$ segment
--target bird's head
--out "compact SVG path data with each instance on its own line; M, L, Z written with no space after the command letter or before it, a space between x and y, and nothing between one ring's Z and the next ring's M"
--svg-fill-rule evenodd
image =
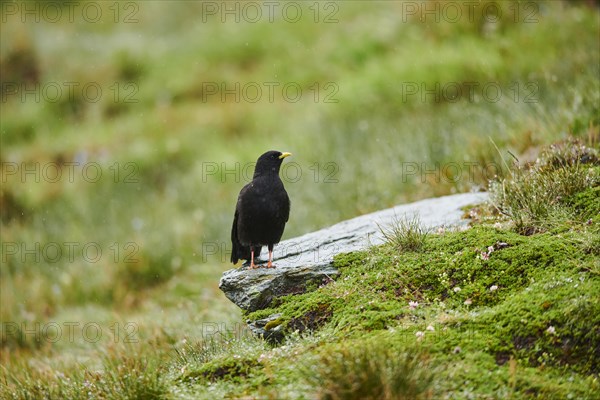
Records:
M293 155L287 152L272 151L268 151L260 156L257 161L254 173L254 177L270 174L278 174L282 163L284 158Z

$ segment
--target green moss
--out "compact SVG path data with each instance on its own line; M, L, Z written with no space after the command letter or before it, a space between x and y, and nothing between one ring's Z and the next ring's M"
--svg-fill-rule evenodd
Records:
M365 252L351 252L349 253L341 253L334 256L333 262L333 266L338 269L346 267L350 267L354 265L364 262Z
M264 328L267 332L268 331L280 325L283 321L283 319L279 318L276 319L267 323Z
M419 253L399 251L393 242L364 251L337 255L333 263L340 272L335 281L310 292L278 298L271 308L248 315L250 319L281 312L278 324L284 324L287 332L308 330L352 342L360 348L372 339L405 350L416 348L426 351L434 364L439 366L436 393L459 397L484 396L498 398L589 398L599 386L594 376L599 373L600 333L600 281L597 253L593 250L600 239L597 223L578 218L544 233L526 236L480 222L471 229L429 236ZM567 203L585 213L596 208L597 188L588 188L569 199Z
M314 293L322 293L319 291L307 293L297 295L291 295L279 298L278 301L279 306L254 312L247 315L247 319L256 320L265 318L275 313L280 313L283 315L276 320L268 323L265 328L268 330L276 326L283 325L287 327L292 331L298 330L303 331L306 329L313 330L323 325L325 321L328 321L331 315L330 304L334 299L328 296L315 296Z
M584 245L579 239L581 232L569 232L561 234L561 240L549 233L525 237L509 231L502 231L492 227L482 225L463 232L456 232L435 236L428 242L425 253L397 253L393 245L385 245L369 252L360 252L337 256L334 262L341 272L336 281L313 292L279 298L272 308L249 314L248 319L260 319L277 312L283 314L277 324L295 322L296 329L303 323L315 328L326 323L344 331L385 329L405 319L409 312L408 302L417 301L423 306L438 306L444 309L461 310L495 306L520 293L535 281L545 277L580 270L578 266L590 262L592 255L581 251Z
M438 380L437 393L449 398L490 398L499 399L504 398L527 399L594 399L599 386L598 381L592 376L584 376L549 367L545 368L529 367L512 358L502 365L498 365L496 359L484 351L474 351L437 355L431 362L446 366L438 371Z
M298 317L292 318L287 325L288 331L296 331L303 332L307 330L313 331L321 327L330 320L332 313L329 304L320 304L314 309L309 311Z
M253 358L237 358L234 356L213 360L212 360L202 365L199 369L185 373L180 379L183 381L191 382L200 380L213 381L211 382L224 379L234 379L239 380L248 376L252 373L259 364L257 360Z
M598 369L597 354L599 350L600 334L597 328L600 324L600 302L595 295L599 285L598 279L586 273L564 273L557 275L547 275L544 280L535 282L525 290L507 298L501 303L493 307L485 308L475 313L464 313L457 317L439 325L438 329L444 333L436 337L431 346L437 352L448 355L458 346L466 353L483 351L495 359L498 365L503 365L512 358L517 359L522 365L534 367L567 367L571 370L586 374L597 373Z
M596 186L587 189L570 197L567 202L578 214L585 218L589 218L596 222L600 221L600 186ZM600 176L600 168L596 168L598 171Z

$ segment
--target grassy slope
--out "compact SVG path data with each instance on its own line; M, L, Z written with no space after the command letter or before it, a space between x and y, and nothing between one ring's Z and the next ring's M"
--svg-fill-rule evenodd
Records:
M201 360L202 347L188 349L191 355L183 364L188 370L176 373L184 382L198 384L202 394L210 381L217 393L237 396L269 394L275 397L295 397L304 390L306 395L327 398L388 398L493 398L594 399L599 389L600 300L597 295L600 289L598 254L599 227L600 171L596 157L596 166L580 166L591 179L561 201L564 220L554 219L552 228L530 236L518 235L512 222L498 216L479 217L479 221L469 230L423 235L421 245L411 251L400 247L408 241L405 236L366 251L339 255L334 262L341 272L336 280L307 293L279 298L269 308L249 314L248 319L258 319L277 313L282 316L268 325L266 329L283 328L292 337L283 346L268 350L254 343L238 344L243 350L227 348L205 360ZM567 169L558 168L544 177L558 176ZM292 382L308 382L315 386L300 387ZM572 170L567 181L574 182Z
M63 257L58 261L3 259L0 274L0 319L21 328L56 322L63 327L63 336L55 342L21 331L2 334L2 384L12 376L24 386L23 398L39 378L39 393L67 390L69 397L85 396L85 381L94 382L98 395L119 397L120 387L141 391L117 365L121 359L143 367L145 361L168 370L195 369L197 346L183 344L215 331L237 331L241 320L238 310L221 295L216 284L224 266L231 207L243 180L233 176L203 178L204 163L226 163L227 168L251 161L267 147L293 151L304 175L298 182L286 182L295 205L286 238L353 216L406 201L487 185L487 176L476 171L473 179L450 180L416 176L401 180L402 163L476 162L482 165L501 161L489 140L518 154L563 137L566 131L583 137L598 134L598 54L597 49L598 13L587 8L552 2L541 6L538 23L515 23L508 17L493 28L480 23L421 23L414 19L402 23L400 2L341 2L337 24L316 24L308 18L298 23L221 23L217 17L201 24L201 5L187 2L141 2L135 24L114 23L107 8L101 23L21 23L18 16L1 25L2 79L34 84L18 72L33 64L37 82L98 82L106 94L95 104L78 97L57 102L8 100L1 105L1 162L43 163L82 160L98 162L105 169L100 182L35 182L10 175L2 185L2 243L99 243L106 257L95 263ZM269 82L274 80L299 83L308 94L313 83L336 83L338 103L324 103L306 95L301 102L221 102L218 97L202 101L202 82ZM498 82L506 91L535 82L540 88L533 103L526 103L522 93L515 102L506 94L501 101L402 100L400 82L414 82L432 85L467 81ZM140 373L147 387L183 395L210 388L177 384L178 373L162 376L152 369ZM261 379L278 382L275 390L301 394L305 388L280 365L282 373L267 370ZM284 360L305 345L270 351L260 342L240 345L251 361L267 350L270 358ZM137 103L114 102L110 86L135 83ZM117 162L121 167L133 163L137 183L114 182L110 166ZM250 387L220 380L219 391L270 393L253 380ZM98 342L85 341L80 328L87 322L100 325L104 334ZM136 245L138 262L125 263L123 253L128 242ZM336 184L324 182L328 162L334 163ZM135 343L124 344L126 323L133 323ZM64 332L65 323L78 322L73 343ZM189 367L173 352L173 348L191 351ZM217 245L220 254L207 257L205 245ZM114 263L111 244L119 244L122 256ZM103 370L111 378L101 385L95 380ZM60 383L62 373L72 377L72 383ZM319 176L310 168L318 162ZM356 39L348 43L349 30Z

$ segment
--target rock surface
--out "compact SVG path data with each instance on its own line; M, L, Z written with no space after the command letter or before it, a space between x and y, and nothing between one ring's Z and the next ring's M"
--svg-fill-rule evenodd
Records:
M418 216L424 228L433 228L443 226L450 227L465 226L469 221L462 218L463 212L461 208L467 205L481 203L488 198L487 193L467 193L429 199L398 206L347 220L327 228L284 241L275 246L275 255L274 262L276 268L260 268L252 270L245 266L227 271L222 276L219 287L231 301L244 310L250 312L266 308L274 298L285 295L305 292L307 285L318 285L329 282L338 272L332 265L334 254L362 250L372 245L382 244L384 239L380 229L385 229L401 218Z

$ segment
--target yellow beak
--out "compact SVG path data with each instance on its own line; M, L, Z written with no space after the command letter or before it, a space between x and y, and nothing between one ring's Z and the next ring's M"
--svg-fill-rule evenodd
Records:
M292 155L291 153L287 152L283 152L279 157L279 159L282 159Z

